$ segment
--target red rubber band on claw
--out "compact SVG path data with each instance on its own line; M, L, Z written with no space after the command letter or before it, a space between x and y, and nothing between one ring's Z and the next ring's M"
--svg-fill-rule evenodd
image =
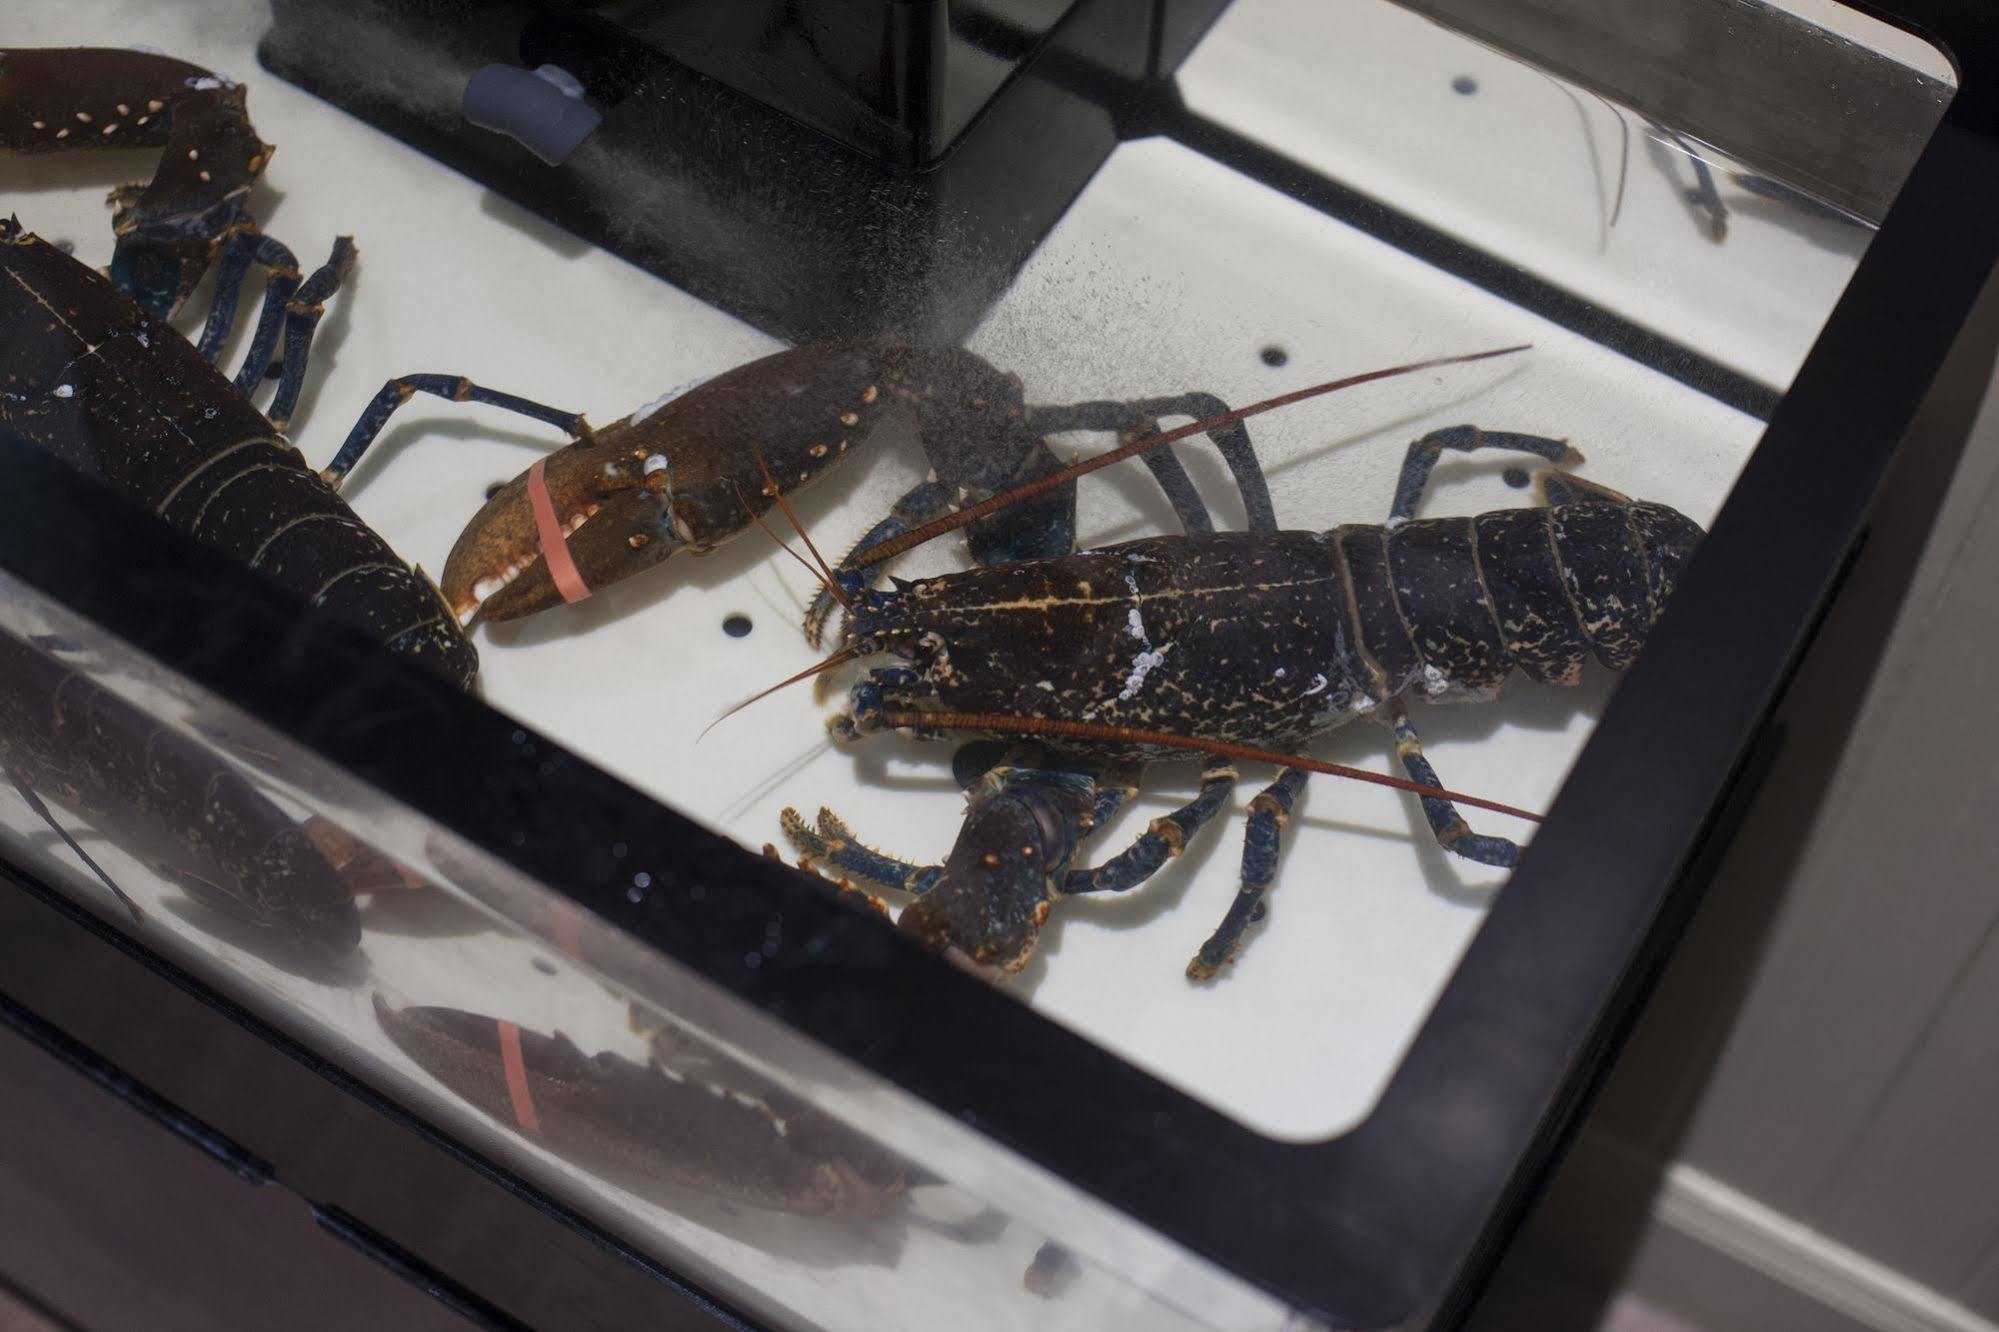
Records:
M542 1130L531 1096L521 1047L520 1030L516 1024L505 1020L496 1020L505 1081L517 1123L526 1132L539 1135Z
M537 531L541 552L555 586L565 602L573 604L589 597L592 593L579 571L571 555L544 478L545 459L538 459L529 469L526 487Z

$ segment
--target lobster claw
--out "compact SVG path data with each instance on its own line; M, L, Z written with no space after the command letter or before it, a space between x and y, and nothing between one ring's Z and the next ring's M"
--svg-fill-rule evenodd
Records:
M560 587L535 520L526 474L505 486L469 525L447 558L441 583L447 604L462 624L517 619L580 598L574 581ZM584 596L668 559L688 544L675 530L669 495L642 487L584 498L564 496L555 475L546 478L554 513L564 532L559 539Z
M1089 813L1094 782L1083 774L1004 767L992 771L967 792L969 808L958 839L935 884L903 909L896 927L926 948L989 980L1002 980L1018 972L1030 959L1077 849L1081 824Z

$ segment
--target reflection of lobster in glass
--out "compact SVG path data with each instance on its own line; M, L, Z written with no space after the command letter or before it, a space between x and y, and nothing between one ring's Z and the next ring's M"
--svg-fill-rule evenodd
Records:
M648 1023L651 1058L643 1064L610 1052L587 1054L561 1033L549 1035L453 1008L413 1006L394 1009L377 993L373 1008L384 1031L411 1059L489 1117L512 1126L548 1150L634 1193L678 1206L675 1188L796 1215L877 1214L887 1209L908 1184L905 1163L810 1105L664 1026Z

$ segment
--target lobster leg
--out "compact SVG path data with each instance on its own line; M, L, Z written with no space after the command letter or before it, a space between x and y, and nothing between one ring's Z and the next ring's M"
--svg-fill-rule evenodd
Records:
M808 855L875 883L919 896L933 887L942 872L941 865L921 866L874 850L859 842L848 827L829 810L821 808L816 832L806 826L802 818L789 808L783 812L782 821L786 834Z
M245 394L260 381L274 355L285 304L299 285L301 276L295 256L284 245L244 222L230 232L217 266L211 302L196 348L211 365L218 362L225 342L235 324L243 281L253 263L267 269L265 292L256 332L235 386Z
M1221 967L1232 961L1241 947L1244 930L1266 914L1265 896L1275 872L1281 831L1308 774L1303 769L1285 768L1275 781L1252 800L1246 829L1240 888L1224 919L1186 967L1186 976L1195 981L1211 980Z
M1437 842L1444 850L1481 864L1510 869L1515 865L1520 850L1517 844L1504 838L1474 833L1449 799L1424 795L1419 799ZM1428 786L1441 786L1437 774L1422 753L1420 739L1401 701L1393 700L1383 706L1380 715L1391 727L1395 736L1397 757L1410 779Z
M1158 422L1151 419L1133 420L1124 403L1102 402L1066 407L1029 409L1029 428L1044 435L1073 430L1117 430L1120 446L1134 439L1158 433ZM1139 455L1170 502L1183 529L1189 532L1214 531L1212 518L1177 456L1168 445Z
M1106 401L1026 408L1020 426L1030 438L1074 430L1118 432L1121 443L1158 432L1159 416L1185 416L1197 419L1229 412L1227 404L1207 393L1191 393L1126 402ZM957 497L939 481L927 481L901 497L890 514L858 541L835 572L849 592L860 589L873 572L853 565L853 555L949 513ZM1275 530L1276 520L1267 485L1245 428L1237 421L1209 433L1236 479L1251 530ZM1052 525L1064 522L1073 530L1072 505L1065 520L1049 515L1023 524L1037 538L1029 550L989 532L971 537L975 559L982 564L1060 554L1073 547L1073 531ZM1139 455L1156 479L1187 532L1212 532L1213 520L1180 461L1167 447ZM1044 443L1035 447L1011 481L1018 485L1061 467ZM817 647L835 599L823 589L813 600L804 624L807 640Z
M1472 425L1459 425L1430 432L1410 445L1399 477L1391 510L1390 523L1414 517L1435 465L1444 450L1471 452L1485 447L1533 453L1557 464L1572 465L1581 461L1581 456L1564 441L1536 435L1482 430Z
M220 355L223 343L234 324L241 287L257 247L258 235L246 225L231 230L222 246L215 272L210 306L196 347L205 360L214 365Z
M324 311L324 304L344 282L353 265L356 252L350 237L337 237L328 260L299 286L285 305L283 372L266 416L279 431L287 429L303 387L310 345Z
M1127 403L1100 401L1065 406L1029 408L1026 419L1031 429L1043 434L1076 429L1112 430L1124 435L1154 433L1157 418L1182 416L1197 420L1228 413L1230 406L1212 394L1192 392L1179 395L1140 399ZM1268 486L1245 427L1237 421L1210 431L1208 435L1235 477L1251 531L1276 530L1276 520ZM1190 522L1164 469L1149 460L1170 456L1170 446L1141 455L1171 499L1184 526L1191 531L1213 530ZM1171 469L1191 496L1191 486L1176 460ZM1191 499L1194 508L1201 508L1197 498Z
M1180 854L1188 838L1213 818L1240 776L1226 759L1211 757L1204 762L1198 795L1184 807L1154 821L1130 847L1095 869L1070 871L1061 889L1064 895L1101 891L1125 891L1146 882L1169 859Z
M1088 833L1102 827L1126 804L1137 794L1140 769L1134 767L1117 767L1102 775L1097 781Z
M265 291L251 342L232 384L236 391L247 396L263 381L276 358L285 309L301 284L302 274L289 250L267 237L261 237L258 260L268 269Z
M576 438L587 438L591 433L583 416L540 404L531 400L484 387L460 376L428 373L400 376L386 382L356 423L331 463L321 473L322 479L337 489L346 475L357 465L395 410L420 391L452 401L468 401L494 406L555 426Z

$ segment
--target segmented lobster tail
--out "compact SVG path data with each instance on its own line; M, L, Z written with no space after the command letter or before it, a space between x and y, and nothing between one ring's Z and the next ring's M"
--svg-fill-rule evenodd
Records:
M92 271L12 223L0 224L0 328L34 332L9 342L9 390L0 396L0 419L34 443L141 504L177 528L252 567L336 618L463 686L476 675L476 654L430 582L404 564L382 538L363 523L257 410L168 325L149 317Z
M1415 520L1390 528L1340 528L1337 541L1352 580L1357 637L1380 668L1386 694L1413 689L1433 699L1490 697L1515 667L1542 684L1574 685L1591 656L1608 669L1624 671L1635 661L1673 590L1681 568L1702 536L1698 525L1665 505L1591 496L1563 500L1550 507L1494 511L1472 517Z

